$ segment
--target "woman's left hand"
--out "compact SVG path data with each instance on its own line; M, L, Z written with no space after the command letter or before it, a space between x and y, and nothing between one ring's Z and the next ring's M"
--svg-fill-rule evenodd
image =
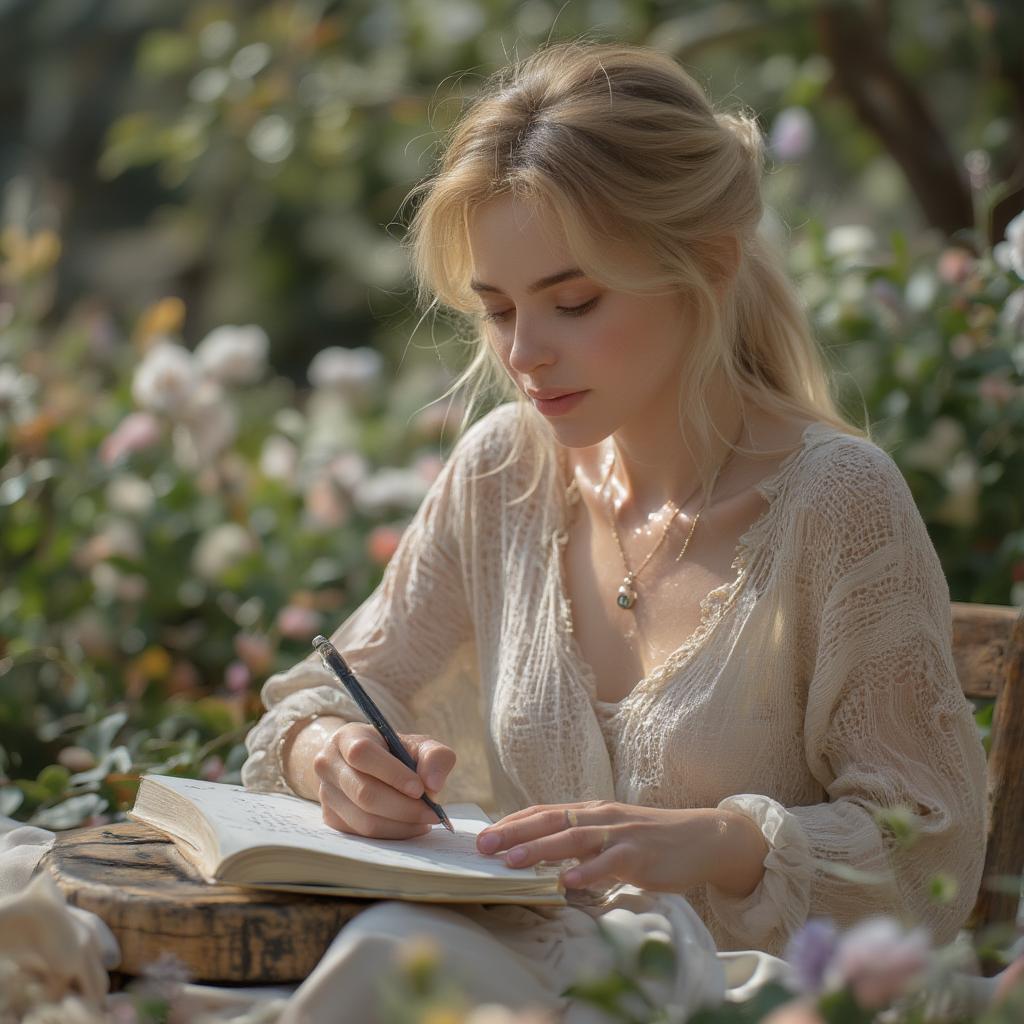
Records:
M608 801L538 805L508 815L484 830L477 837L477 849L486 855L506 851L504 860L512 867L528 867L542 862L577 858L581 863L560 875L566 888L580 888L617 881L653 891L679 892L708 881L730 895L745 896L754 890L764 873L763 862L769 847L756 823L735 812L708 808L686 809L660 809Z

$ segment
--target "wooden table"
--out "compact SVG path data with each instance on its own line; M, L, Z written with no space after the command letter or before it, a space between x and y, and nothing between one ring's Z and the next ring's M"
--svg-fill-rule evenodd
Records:
M60 832L36 869L50 872L70 903L95 913L111 928L122 949L121 975L137 975L164 952L174 953L198 982L287 983L302 981L316 965L343 924L373 902L333 896L312 896L206 883L166 836L139 823L129 822Z

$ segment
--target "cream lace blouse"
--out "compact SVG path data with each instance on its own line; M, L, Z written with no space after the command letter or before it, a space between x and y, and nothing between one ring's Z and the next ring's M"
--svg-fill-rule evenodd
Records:
M842 926L871 913L892 913L929 926L937 945L952 940L970 912L981 878L987 829L985 752L952 662L950 596L934 547L899 469L881 448L822 423L810 424L799 447L758 488L770 504L735 549L735 579L705 596L700 627L624 700L613 704L596 700L594 678L573 637L561 555L577 494L564 458L526 502L512 504L531 476L522 459L493 474L480 475L505 459L517 416L537 413L511 402L483 417L461 437L413 519L376 590L330 637L397 729L431 734L455 748L459 760L441 800L477 802L497 816L538 803L603 799L660 807L724 807L743 813L758 823L769 845L763 880L747 898L734 898L706 883L684 893L722 950L757 949L780 955L788 937L810 916L828 915ZM249 733L242 782L250 789L290 791L282 776L280 741L298 719L326 713L362 720L356 707L313 653L267 680L261 692L266 712ZM907 849L873 819L872 808L904 805L920 835ZM952 899L940 905L929 898L929 879L941 871L958 887Z

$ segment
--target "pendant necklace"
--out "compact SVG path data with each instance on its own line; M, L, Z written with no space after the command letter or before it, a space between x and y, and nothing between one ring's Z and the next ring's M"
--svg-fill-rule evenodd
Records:
M616 604L623 609L633 609L638 599L638 594L634 584L637 578L665 539L673 521L681 510L670 500L665 504L672 507L672 513L668 518L659 540L636 570L630 570L627 558L622 545L615 520L614 505L612 501L608 502L609 517L614 537L620 553L625 571L625 575L618 589ZM694 518L682 547L675 559L676 563L684 556L701 515L707 502ZM613 454L599 490L602 500L614 466L617 453L613 447ZM716 471L709 492L709 498L721 471L735 452L731 449ZM683 504L687 504L699 488L699 484Z

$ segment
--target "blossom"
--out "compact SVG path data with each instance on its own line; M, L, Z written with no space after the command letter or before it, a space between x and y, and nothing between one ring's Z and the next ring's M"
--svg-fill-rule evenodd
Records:
M259 461L260 470L267 479L279 480L291 485L295 483L300 451L293 441L283 435L275 434L266 438L263 444Z
M261 675L270 669L273 661L273 647L266 637L256 634L241 632L234 637L234 644L235 652L254 675Z
M198 541L193 551L192 568L196 575L209 582L216 582L222 574L255 551L256 546L249 532L238 523L226 522L215 526L205 532Z
M793 966L796 981L801 991L809 993L819 993L822 989L826 970L835 952L839 932L832 920L817 918L810 920L790 938L783 958Z
M777 1007L761 1020L761 1024L825 1024L824 1020L816 1010L814 1000L807 997L801 997L789 1001Z
M331 477L343 488L350 493L370 476L370 465L368 461L362 454L355 450L348 450L340 453L333 458L328 465L327 470Z
M376 383L380 376L383 364L380 353L369 347L347 348L332 346L319 351L311 362L307 372L309 382L316 388L337 390L348 396L354 397L366 394Z
M429 488L428 482L417 473L408 469L386 468L379 471L356 487L353 496L355 503L360 510L368 514L376 514L393 507L415 510L422 502Z
M156 496L152 485L148 480L133 474L124 473L116 476L108 484L105 490L105 495L108 507L114 511L125 515L139 517L146 515L154 507Z
M866 255L874 250L877 245L875 234L871 229L863 225L841 225L833 228L827 234L825 244L826 252L831 256L837 258L856 258Z
M1024 279L1024 211L1016 216L1007 224L1004 235L1004 240L993 247L993 256L999 266L1005 270L1011 270L1016 273L1018 277Z
M770 149L777 158L790 161L799 159L808 153L814 141L815 131L814 122L809 112L803 107L796 106L784 109L777 116L772 125L769 142Z
M112 557L119 557L136 561L142 559L143 549L142 538L136 526L129 520L118 518L112 518L73 555L74 564L80 569L88 569Z
M153 412L176 416L189 406L200 380L200 372L191 352L182 346L165 340L155 343L148 351L134 373L131 389L134 401L140 408Z
M350 507L348 499L341 493L336 485L329 477L322 475L315 478L306 490L304 496L304 510L307 522L315 528L335 529L343 525L349 518Z
M201 372L224 384L244 385L257 382L266 370L269 350L269 339L262 327L253 324L243 326L225 325L215 328L195 348L195 358Z
M7 419L17 423L24 423L32 418L36 411L33 398L39 387L38 379L30 374L22 373L13 364L2 364L0 368L0 425Z
M877 916L863 920L841 936L833 958L825 973L825 987L828 992L848 986L860 1006L866 1009L881 1009L888 1006L907 991L924 973L929 964L931 940L928 930L920 926L906 933L895 919L885 916Z
M175 459L181 467L187 470L197 470L207 466L233 442L238 430L238 419L233 407L226 399L223 389L216 380L205 379L200 381L188 405L181 410L180 421L175 424L173 436Z
M380 566L385 566L390 561L398 547L403 534L402 528L392 525L379 525L369 532L366 543L367 552L372 562Z
M945 249L939 258L937 266L939 278L948 284L961 284L968 278L975 267L977 262L973 254L963 247L955 246Z
M119 460L134 452L144 450L157 442L163 433L159 420L149 412L135 411L126 416L110 434L105 438L100 447L100 460L109 467Z
M294 639L309 641L319 630L321 626L321 616L315 610L297 605L290 604L281 609L277 615L276 624L282 636Z
M225 685L230 692L237 694L244 694L250 687L252 680L252 676L248 666L243 661L235 660L230 662L225 671Z

